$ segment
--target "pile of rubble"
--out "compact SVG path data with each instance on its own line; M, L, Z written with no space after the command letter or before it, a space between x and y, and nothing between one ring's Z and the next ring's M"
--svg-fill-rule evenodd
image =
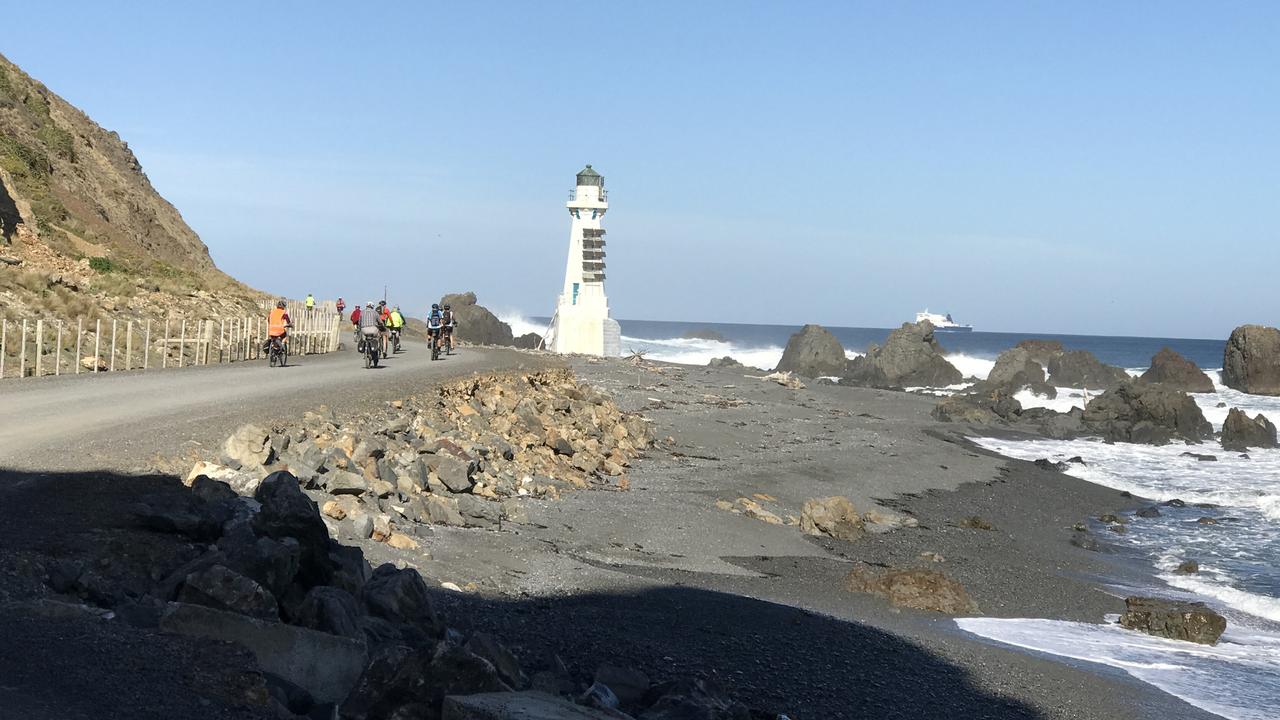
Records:
M225 482L242 495L253 495L262 476L274 470L289 470L321 507L332 536L379 540L407 550L417 546L411 530L425 524L489 528L526 519L522 498L556 498L562 493L586 488L625 490L630 462L654 442L648 422L638 415L623 413L602 390L578 383L569 370L557 369L537 372L480 375L442 385L421 396L393 402L382 409L341 422L330 412L307 412L297 424L271 429L246 424L228 439L217 462L198 462L187 475L188 485L201 475Z

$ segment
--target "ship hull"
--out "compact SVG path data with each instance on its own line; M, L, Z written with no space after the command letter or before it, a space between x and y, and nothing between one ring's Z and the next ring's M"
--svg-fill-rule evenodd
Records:
M973 328L970 326L958 326L954 327L935 327L934 332L959 333L963 333L972 332Z

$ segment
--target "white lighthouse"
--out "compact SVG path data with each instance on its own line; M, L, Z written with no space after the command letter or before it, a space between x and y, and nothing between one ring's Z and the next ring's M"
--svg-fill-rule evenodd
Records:
M566 205L572 218L564 284L545 345L554 352L612 356L621 355L620 325L610 317L604 286L605 272L605 231L600 225L608 206L603 177L588 164L576 177L576 186Z

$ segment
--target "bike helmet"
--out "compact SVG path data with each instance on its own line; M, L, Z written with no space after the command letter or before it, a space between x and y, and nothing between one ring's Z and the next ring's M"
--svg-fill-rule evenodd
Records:
M443 307L444 310L449 310L451 309L451 305L447 304L446 303Z
M282 309L286 308L286 303L284 300L280 300L276 302L276 307Z
M436 310L440 309L440 308L439 304L433 303L432 306L432 310Z
M370 308L374 308L374 303L371 301L370 301L366 303L366 307Z

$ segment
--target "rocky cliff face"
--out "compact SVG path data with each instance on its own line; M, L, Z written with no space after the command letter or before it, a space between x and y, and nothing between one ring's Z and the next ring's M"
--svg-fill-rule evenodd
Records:
M156 192L130 148L115 132L108 131L0 55L0 255L6 256L6 277L0 277L0 292L9 291L5 304L39 311L47 309L41 301L56 285L85 294L78 306L114 309L105 299L127 299L153 291L185 296L197 291L228 293L245 298L255 294L217 270L207 248L174 207Z

